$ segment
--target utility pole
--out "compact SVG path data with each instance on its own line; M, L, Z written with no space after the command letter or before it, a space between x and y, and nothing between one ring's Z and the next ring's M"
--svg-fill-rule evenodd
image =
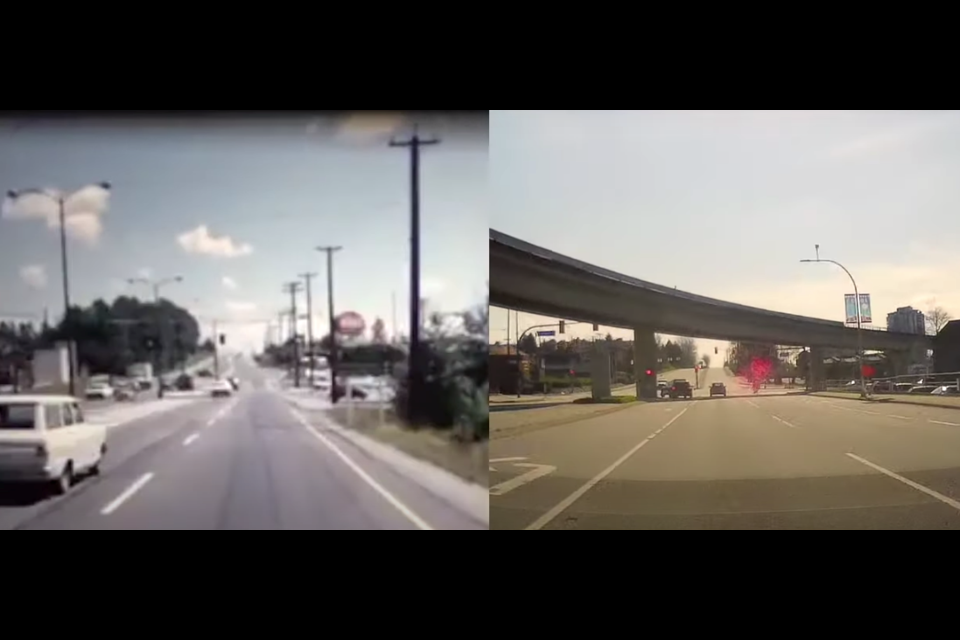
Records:
M328 308L330 339L330 352L328 358L331 375L331 403L336 404L338 398L336 393L338 364L337 325L334 304L334 298L333 257L335 253L340 251L344 248L340 246L321 246L316 249L327 254L327 259Z
M303 284L297 280L284 284L284 292L289 293L291 297L291 316L294 358L295 387L300 388L300 361L299 342L297 332L297 294L303 289Z
M420 400L420 383L422 376L420 341L420 242L420 147L440 144L440 140L435 138L421 138L416 127L410 140L392 140L389 144L390 148L410 148L411 230L410 288L410 333L408 367L408 420L412 422L416 421Z
M219 380L220 374L219 354L220 338L217 320L212 320L213 341L214 349L214 368L215 378Z
M305 282L307 307L307 339L310 362L309 367L310 385L313 389L313 380L315 369L315 357L313 351L314 338L313 327L312 285L312 281L319 274L310 272L299 275Z

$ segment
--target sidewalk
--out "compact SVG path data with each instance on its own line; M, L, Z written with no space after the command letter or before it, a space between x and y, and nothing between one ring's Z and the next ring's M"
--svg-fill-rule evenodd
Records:
M823 391L821 392L812 392L808 394L814 396L870 402L884 402L896 404L904 404L920 406L927 406L941 408L960 409L960 397L950 396L913 395L905 394L873 394L869 400L861 400L859 392Z

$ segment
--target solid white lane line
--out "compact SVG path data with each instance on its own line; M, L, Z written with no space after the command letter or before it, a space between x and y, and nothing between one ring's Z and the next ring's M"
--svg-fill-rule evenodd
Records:
M960 427L960 423L944 422L946 421L929 420L928 418L928 422L935 424L947 426Z
M746 400L746 402L755 408L759 409L760 407L759 405L751 400Z
M153 473L147 473L133 484L116 499L108 505L101 511L101 515L108 516L115 512L131 499L152 481L155 477Z
M195 443L201 436L198 434L193 434L184 440L183 445L186 447L188 447Z
M525 530L530 531L543 529L592 489L624 464L639 451L647 445L658 435L667 429L697 403L694 402L672 418L660 429L651 436L641 442L602 472L590 480L531 524Z
M946 496L934 490L917 483L867 460L848 452L847 456L852 459L887 476L904 484L937 500L955 509L960 512L960 502Z
M367 473L335 444L315 428L298 412L291 410L292 414L307 430L311 434L325 446L365 483L371 488L415 526L422 531L431 531L435 530L428 523Z

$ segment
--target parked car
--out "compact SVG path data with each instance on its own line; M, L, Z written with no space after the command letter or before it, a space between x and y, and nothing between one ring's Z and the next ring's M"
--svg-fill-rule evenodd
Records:
M58 496L67 493L78 478L85 474L97 475L107 451L107 426L88 422L76 398L65 396L0 396L0 480L18 483L38 483L46 485Z
M109 383L103 382L92 382L87 385L84 394L87 400L108 400L114 398L116 391Z

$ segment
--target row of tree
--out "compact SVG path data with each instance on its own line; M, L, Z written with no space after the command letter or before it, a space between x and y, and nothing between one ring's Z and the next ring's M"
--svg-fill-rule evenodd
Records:
M59 342L72 341L76 343L78 364L93 374L123 375L129 365L139 362L153 362L165 369L202 351L212 351L214 346L211 341L201 344L201 333L198 321L185 309L167 300L155 303L124 296L109 303L101 299L86 307L72 307L60 323L53 326L45 323L38 328L29 324L0 323L0 359L6 366L1 368L27 368L34 351L52 347Z
M691 338L666 339L662 336L656 335L658 353L657 358L663 368L693 368L699 361L696 341ZM518 348L521 353L532 356L539 356L563 353L582 353L592 347L593 339L574 338L570 340L560 341L552 339L538 343L537 338L528 334L521 339ZM615 339L608 333L604 340L610 345L610 349L617 371L632 372L633 341ZM704 356L703 361L707 361L708 357Z

